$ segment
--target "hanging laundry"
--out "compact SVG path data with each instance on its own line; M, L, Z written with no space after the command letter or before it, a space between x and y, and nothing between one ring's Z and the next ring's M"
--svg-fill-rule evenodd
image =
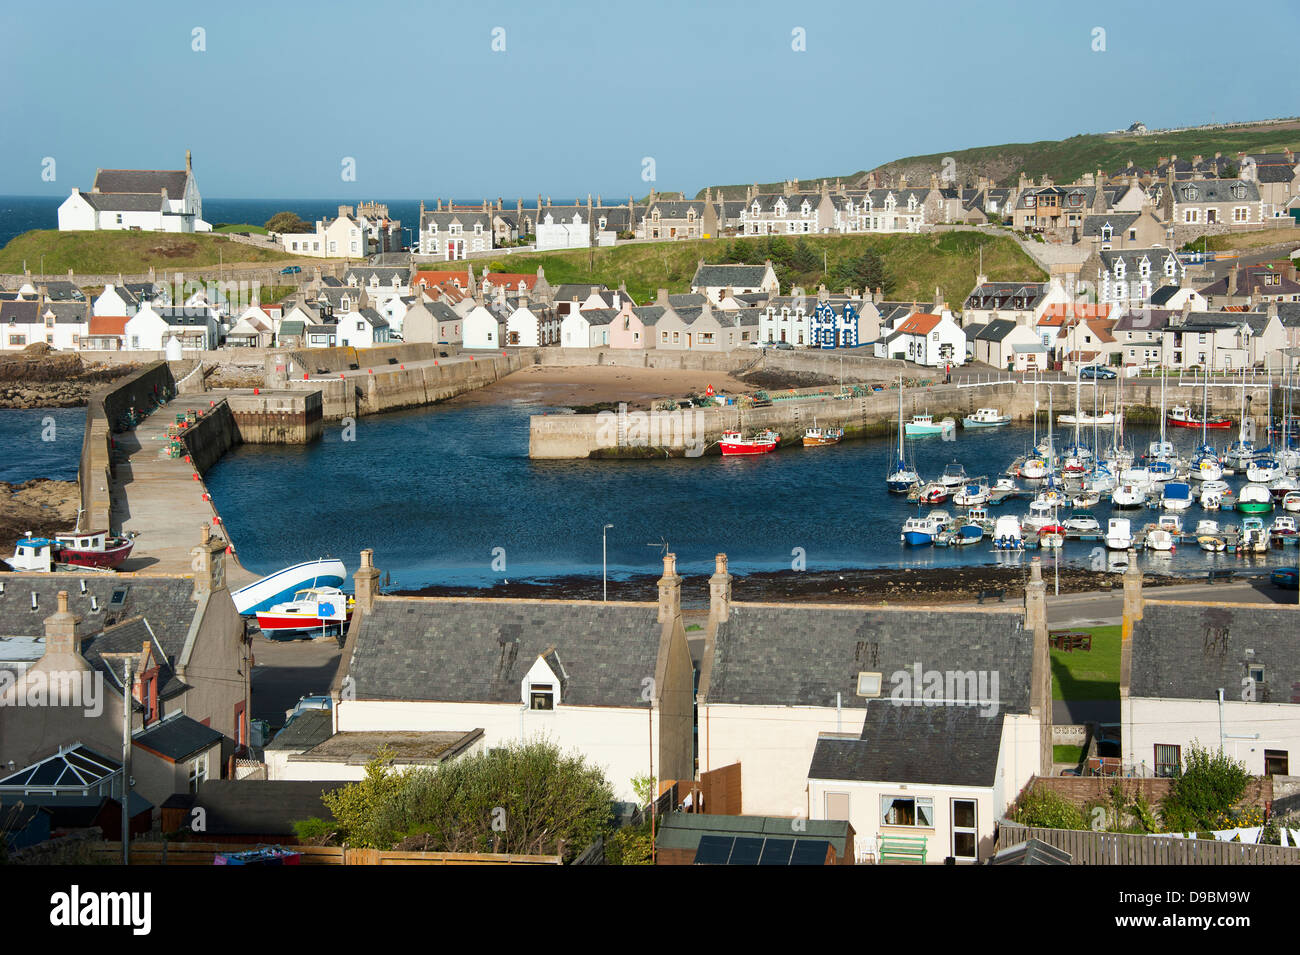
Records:
M1262 827L1252 827L1239 830L1240 840L1243 844L1258 844L1259 839L1262 832Z

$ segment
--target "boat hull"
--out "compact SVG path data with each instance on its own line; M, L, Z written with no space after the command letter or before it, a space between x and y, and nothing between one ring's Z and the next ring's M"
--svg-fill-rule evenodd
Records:
M116 568L128 558L133 548L133 541L128 541L122 545L102 551L81 551L64 547L59 549L57 556L59 562L76 566L100 568Z
M265 634L281 634L300 633L340 628L346 626L346 622L335 620L326 620L307 614L276 613L267 611L256 614L259 629Z
M1212 418L1203 422L1199 420L1167 417L1166 422L1169 426L1198 429L1202 427L1213 430L1219 430L1231 428L1234 423L1229 419Z
M933 543L935 534L919 531L907 531L902 533L902 542L908 546L927 546Z
M250 616L260 611L269 611L273 606L290 601L296 593L310 587L341 587L345 581L346 570L342 561L337 559L324 559L297 564L267 576L231 594L237 610L241 615Z

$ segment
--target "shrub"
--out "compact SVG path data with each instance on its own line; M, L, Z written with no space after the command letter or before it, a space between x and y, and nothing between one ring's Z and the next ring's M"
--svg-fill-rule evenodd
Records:
M1052 790L1042 786L1036 786L1021 794L1012 810L1011 819L1020 824L1031 827L1061 829L1087 829L1086 818L1084 812Z
M1243 764L1220 752L1210 752L1194 742L1185 760L1185 767L1173 783L1161 806L1162 821L1169 831L1209 830L1223 828L1222 822L1244 793L1250 777Z

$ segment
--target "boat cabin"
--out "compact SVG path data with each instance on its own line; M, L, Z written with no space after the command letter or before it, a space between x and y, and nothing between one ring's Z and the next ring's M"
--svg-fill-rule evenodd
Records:
M8 562L14 571L28 571L49 572L52 568L55 542L47 538L33 537L29 535L17 540L14 555Z

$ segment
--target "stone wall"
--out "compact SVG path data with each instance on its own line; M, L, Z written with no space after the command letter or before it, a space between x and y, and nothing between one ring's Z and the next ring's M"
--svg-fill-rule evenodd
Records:
M1035 777L1025 788L1029 789L1038 786L1052 791L1080 809L1091 803L1108 801L1113 786L1119 784L1127 799L1131 800L1140 792L1154 809L1169 792L1173 781L1167 778L1107 777L1084 776L1080 777ZM1263 807L1274 800L1274 777L1255 777L1250 780L1241 801L1242 805Z

